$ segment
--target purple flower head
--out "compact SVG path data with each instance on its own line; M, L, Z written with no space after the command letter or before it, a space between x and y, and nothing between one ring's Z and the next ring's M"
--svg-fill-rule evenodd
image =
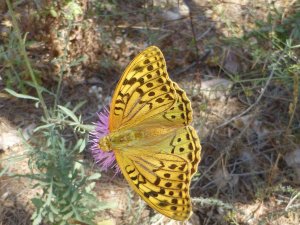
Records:
M107 108L104 108L98 115L98 120L95 124L96 126L94 131L90 132L91 137L90 142L92 143L91 147L91 151L95 161L100 167L102 171L107 171L110 166L114 168L116 173L120 172L120 168L118 166L116 162L115 156L113 151L104 151L100 149L99 144L99 140L103 137L109 134L109 112Z

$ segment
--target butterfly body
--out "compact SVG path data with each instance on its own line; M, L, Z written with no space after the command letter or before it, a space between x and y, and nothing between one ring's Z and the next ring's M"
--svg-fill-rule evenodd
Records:
M126 129L118 130L117 132L113 132L106 136L101 139L99 143L102 150L106 151L110 151L112 148L116 151L124 151L128 148L138 145L150 146L156 143L160 143L160 141L164 139L166 134L169 134L175 131L177 129L164 126L159 127L153 126L149 124L142 127L137 126L130 129Z
M192 120L192 110L190 102L185 93L178 85L169 78L166 68L166 64L162 53L157 47L151 46L139 54L129 65L122 76L115 90L110 109L109 127L110 133L99 141L99 147L105 151L113 150L118 164L124 176L132 188L155 210L173 219L183 221L189 218L192 210L189 189L192 176L197 170L200 157L201 145L196 131L190 124Z

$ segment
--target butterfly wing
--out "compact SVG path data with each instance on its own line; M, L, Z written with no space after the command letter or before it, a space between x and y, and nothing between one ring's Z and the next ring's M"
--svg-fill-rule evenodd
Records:
M173 133L165 135L162 142L156 145L147 146L144 141L138 146L126 149L126 151L116 151L116 159L120 167L123 174L130 185L151 207L167 217L178 220L183 221L189 218L192 208L189 192L189 188L192 176L197 170L198 164L200 160L200 154L201 148L198 136L194 128L190 126L186 126L178 129Z
M194 129L189 125L192 120L192 110L191 105L184 91L178 87L178 85L169 78L166 68L165 60L160 50L156 46L151 46L136 56L127 68L121 78L114 93L110 110L109 128L111 133L118 135L126 133L131 138L130 134L143 133L144 138L133 138L130 143L119 142L114 144L114 151L118 165L126 179L134 190L153 208L159 212L171 218L179 220L186 220L189 216L191 212L191 202L189 194L189 188L191 179L197 169L200 158L200 152L201 148L199 139Z
M166 63L162 53L156 46L150 46L134 58L133 60L126 69L117 85L112 100L110 111L109 129L112 131L129 126L129 127L168 109L176 102L176 89L173 84L173 83L169 78L166 67Z

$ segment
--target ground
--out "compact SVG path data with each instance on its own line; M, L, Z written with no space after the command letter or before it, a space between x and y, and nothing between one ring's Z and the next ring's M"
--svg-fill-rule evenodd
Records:
M287 34L294 19L299 13L299 4L295 1L278 0L271 3L263 0L203 1L116 1L105 1L101 2L85 0L69 1L24 1L14 2L13 10L26 44L26 48L31 64L37 75L37 82L52 91L56 90L58 78L63 75L61 97L63 102L73 106L82 101L87 106L79 110L85 124L91 124L97 120L96 113L109 104L116 83L130 60L147 46L156 45L161 49L165 56L170 76L187 94L192 103L194 120L193 125L201 138L202 158L198 172L191 185L191 194L193 198L193 215L186 224L299 224L300 157L299 136L299 73L283 69L291 65L299 66L299 51L293 50L284 55L287 44L277 41ZM18 99L5 92L4 88L8 87L24 94L36 95L34 90L27 85L31 79L22 63L22 56L16 46L18 41L13 34L13 20L4 0L0 5L0 40L1 46L0 82L0 224L30 224L34 207L30 199L41 193L41 189L32 188L35 181L23 177L10 175L31 173L34 169L29 167L26 143L30 143L32 133L41 121L42 113L41 107L35 107L30 100ZM101 177L96 183L94 191L102 201L117 203L117 207L104 210L97 214L95 221L100 224L181 224L156 214L132 191L122 175L111 171L101 173ZM100 169L94 164L88 146L79 158L87 164L88 174ZM51 96L45 96L46 105L52 104ZM265 30L277 27L271 32ZM299 40L295 38L295 46Z

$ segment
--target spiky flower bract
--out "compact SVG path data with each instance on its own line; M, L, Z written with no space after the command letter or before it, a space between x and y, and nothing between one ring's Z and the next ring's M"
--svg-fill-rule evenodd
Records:
M93 157L98 165L99 165L102 171L106 171L111 167L115 168L116 173L120 171L120 170L116 162L115 156L113 151L103 151L99 146L99 140L105 136L109 134L109 111L105 107L98 115L98 120L95 124L95 129L94 131L90 133L91 137L91 150Z

